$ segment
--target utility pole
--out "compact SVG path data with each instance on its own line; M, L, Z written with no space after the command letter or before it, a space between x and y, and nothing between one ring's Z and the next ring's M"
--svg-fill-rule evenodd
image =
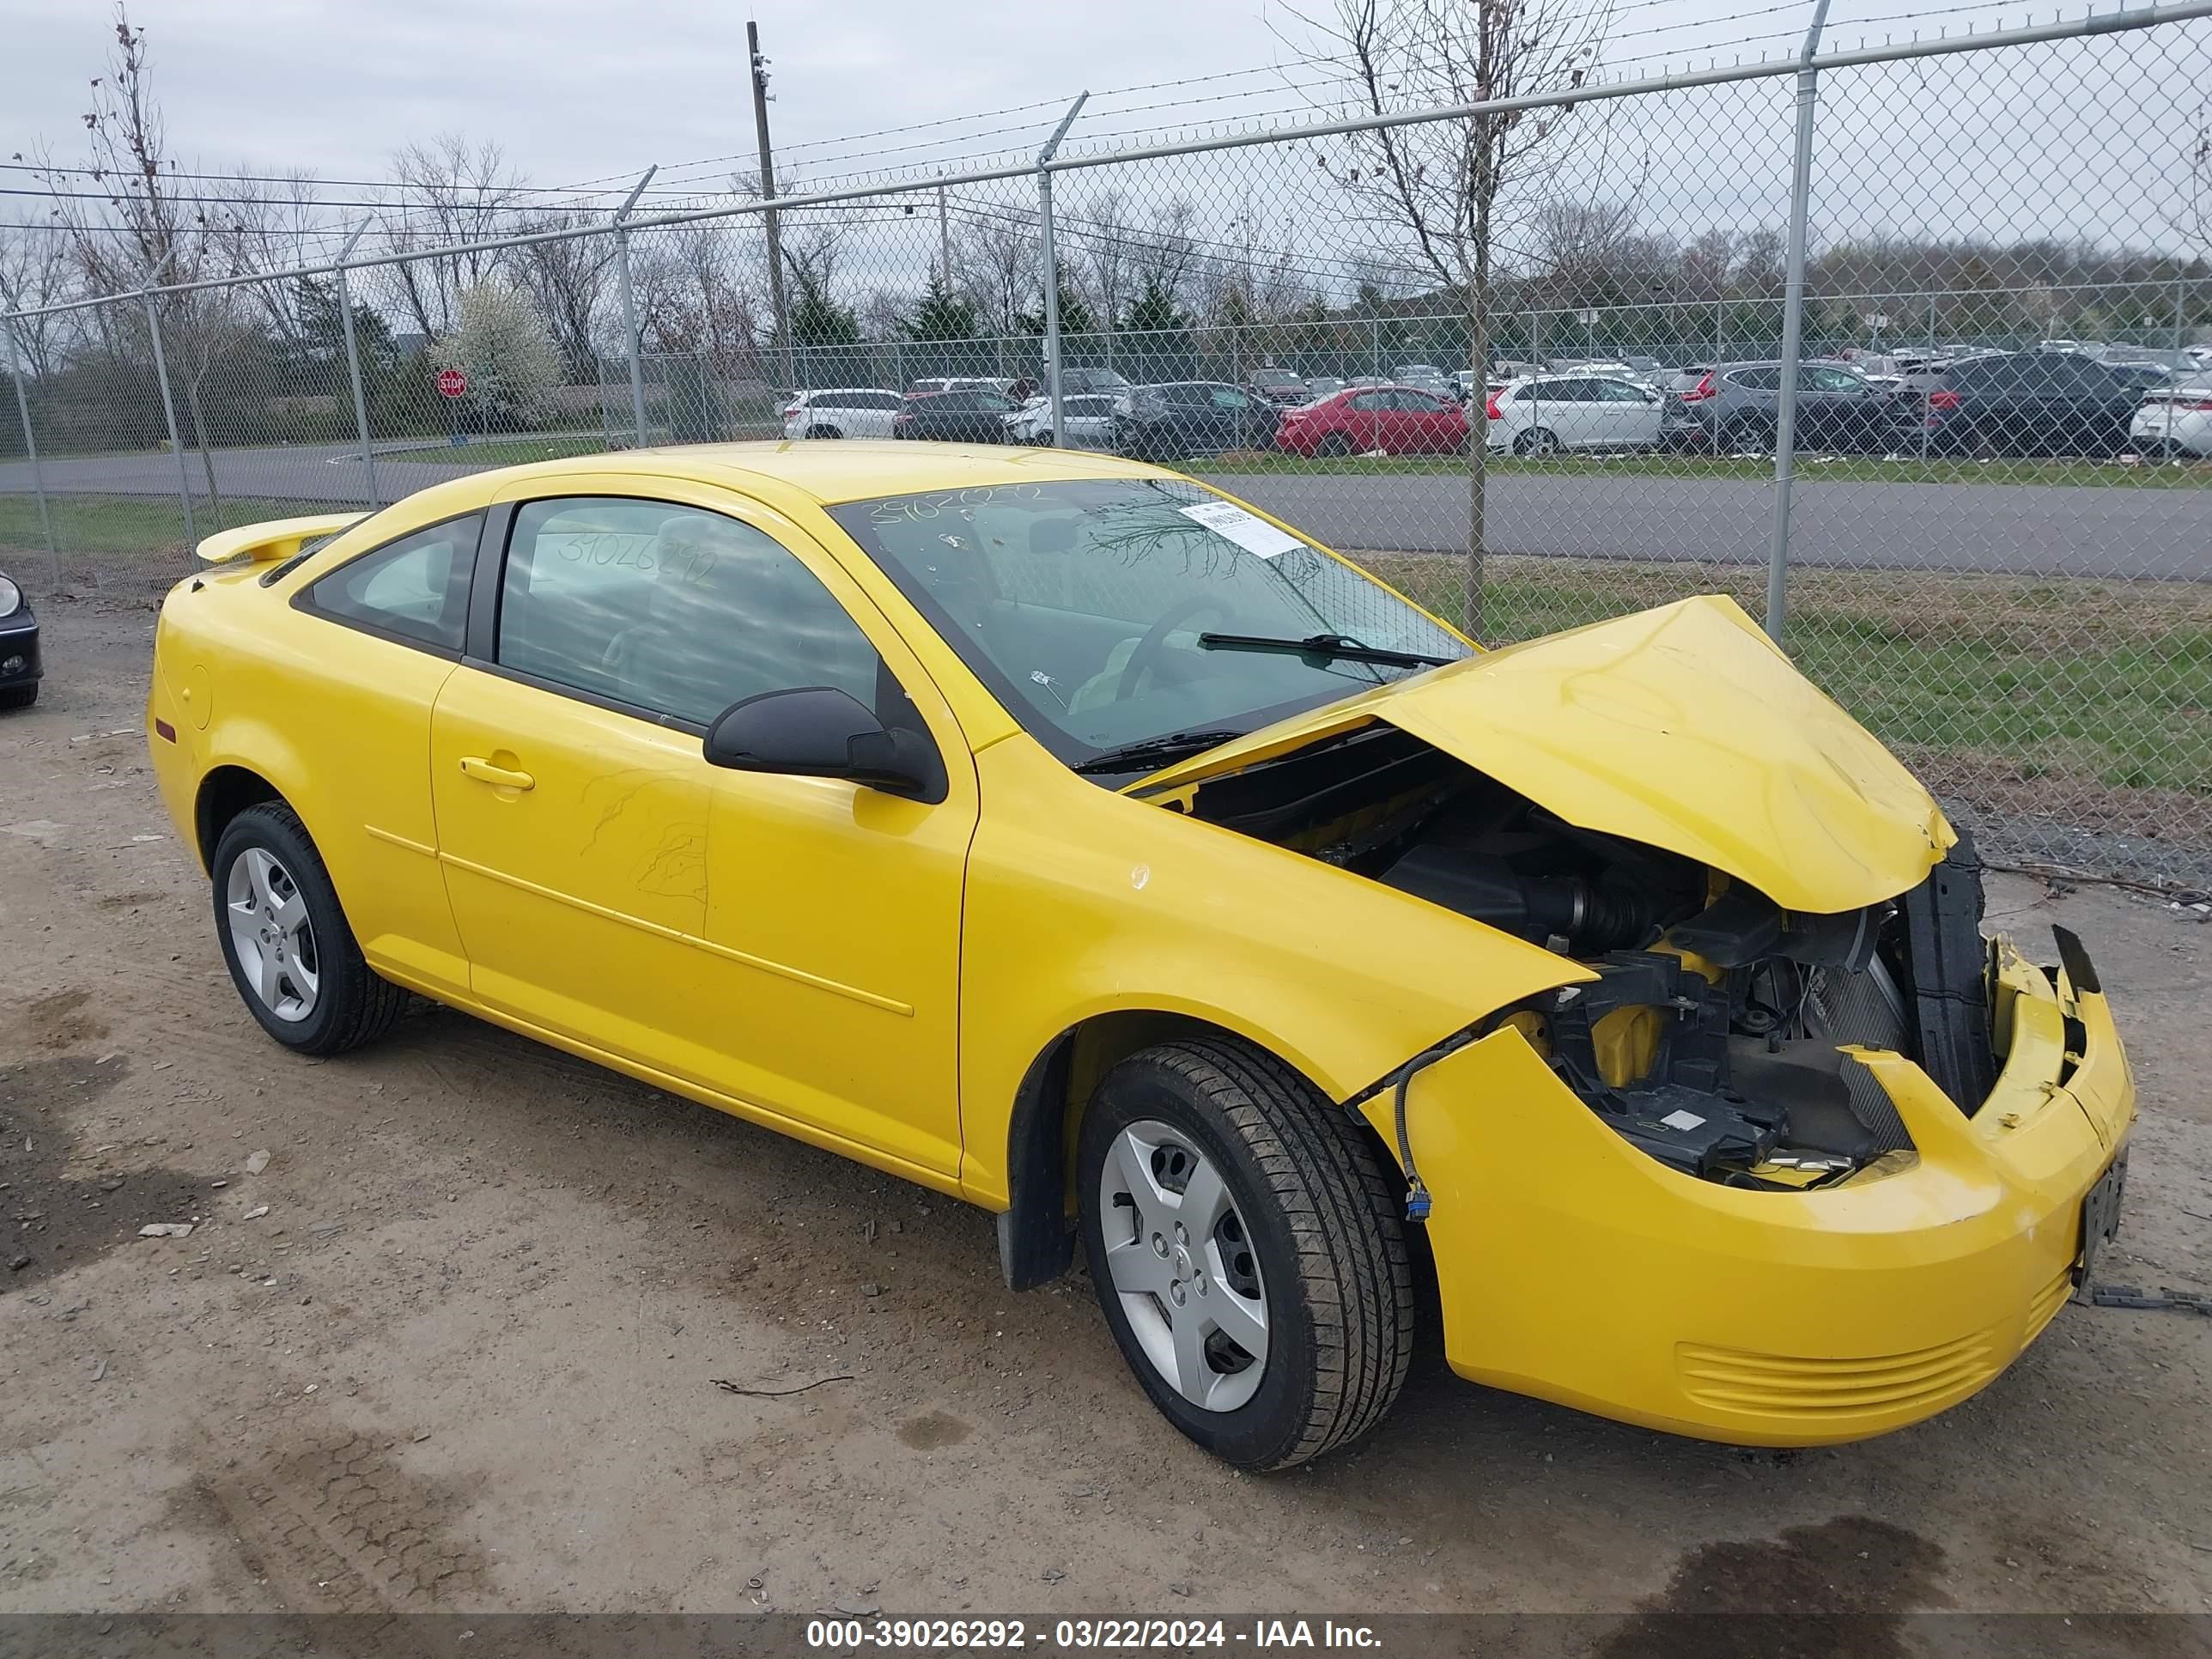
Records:
M782 358L786 382L795 390L797 384L781 254L778 211L770 204L763 214L775 345ZM762 198L772 204L776 194L768 115L768 59L761 53L757 22L748 20L746 27L755 112Z

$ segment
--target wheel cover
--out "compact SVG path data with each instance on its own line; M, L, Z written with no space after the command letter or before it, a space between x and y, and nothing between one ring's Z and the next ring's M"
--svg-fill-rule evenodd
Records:
M292 875L276 858L261 848L248 848L231 864L226 890L226 921L241 977L264 1006L277 1018L294 1024L309 1018L319 1003L319 957L304 899Z
M1123 1129L1111 1143L1101 1170L1097 1210L1105 1250L1103 1267L1136 1341L1159 1376L1194 1407L1212 1412L1231 1412L1249 1401L1262 1382L1270 1346L1266 1292L1250 1233L1218 1170L1186 1135L1158 1121L1142 1121Z

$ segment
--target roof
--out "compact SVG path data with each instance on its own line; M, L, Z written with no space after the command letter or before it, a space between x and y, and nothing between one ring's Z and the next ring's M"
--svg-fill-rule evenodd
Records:
M1091 452L1008 446L848 440L759 441L667 447L582 456L505 470L515 475L556 478L586 472L685 477L720 483L755 494L762 483L774 483L825 504L876 497L1050 479L1163 477L1160 468Z

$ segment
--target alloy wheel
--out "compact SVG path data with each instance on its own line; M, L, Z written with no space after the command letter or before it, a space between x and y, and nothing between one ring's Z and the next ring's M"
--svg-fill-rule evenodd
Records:
M1106 1249L1103 1266L1139 1347L1160 1376L1190 1404L1211 1412L1231 1412L1251 1400L1264 1376L1269 1346L1269 1324L1265 1288L1250 1233L1218 1170L1189 1138L1164 1122L1148 1119L1131 1124L1115 1136L1099 1176L1098 1212Z
M314 1012L320 989L319 958L306 902L293 876L276 857L259 847L248 847L232 862L226 887L226 915L231 940L244 979L269 1012L287 1022L305 1021Z

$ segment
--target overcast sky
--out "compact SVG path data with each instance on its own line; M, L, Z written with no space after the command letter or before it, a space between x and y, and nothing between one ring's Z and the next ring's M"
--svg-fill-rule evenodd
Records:
M658 161L665 207L752 167L743 5L590 0L134 0L174 155L185 169L309 167L328 181L380 177L395 148L447 130L497 140L533 185L600 188ZM1316 39L1282 0L760 0L754 8L773 66L778 165L804 182L1033 149L1076 90L1094 91L1077 138L1127 144L1158 132L1309 112L1330 95L1329 70L1298 61ZM2165 238L2187 112L2212 82L2211 26L2196 23L2144 36L1832 76L1824 90L1821 234L1974 229L2003 239L2044 230L2103 240ZM1784 210L1791 84L1783 77L1751 86L1613 106L1614 173L1603 188L1636 195L1647 217L1686 234L1712 222L1741 229L1779 222ZM80 159L88 79L101 72L111 39L103 0L0 0L0 159L46 140L63 161ZM1616 0L1608 59L1615 73L1791 53L1808 0ZM1132 173L1139 197L1191 194L1222 224L1242 198L1260 202L1285 240L1315 192L1312 154L1279 148ZM1899 22L1897 0L1832 0L1830 44L2024 20L2023 9L1938 0ZM11 196L0 220L38 218L35 198ZM1104 185L1090 173L1069 186L1077 204ZM4 187L36 190L38 181L15 172ZM325 193L336 203L361 194L333 183Z

